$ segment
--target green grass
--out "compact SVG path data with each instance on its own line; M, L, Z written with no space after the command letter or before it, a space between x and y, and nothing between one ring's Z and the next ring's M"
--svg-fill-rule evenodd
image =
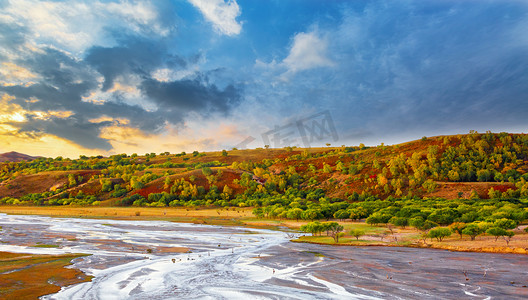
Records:
M363 230L367 234L375 233L379 233L388 230L384 227L374 226L364 223L339 223L344 226L344 231L347 232L353 229L359 229Z
M34 245L31 247L44 248L58 248L59 246L60 245L46 244L36 244L38 245Z

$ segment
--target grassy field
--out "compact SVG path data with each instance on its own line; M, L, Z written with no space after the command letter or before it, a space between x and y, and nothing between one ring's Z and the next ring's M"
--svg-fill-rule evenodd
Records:
M71 260L86 255L80 254L56 255L37 255L0 252L0 299L36 299L41 296L57 292L64 286L82 282L90 281L91 277L76 269L64 268L71 264Z

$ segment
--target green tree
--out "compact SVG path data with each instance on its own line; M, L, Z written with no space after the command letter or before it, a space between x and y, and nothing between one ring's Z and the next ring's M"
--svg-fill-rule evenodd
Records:
M212 170L208 167L202 167L202 173L204 176L208 176L212 174Z
M466 235L470 236L471 240L475 240L476 236L477 236L485 232L482 227L475 223L470 223L463 229L462 233Z
M164 189L169 189L171 184L171 180L169 176L167 176L166 178L165 176L164 183Z
M69 187L73 187L73 186L77 185L77 181L74 174L69 174L68 177Z
M262 208L260 207L256 207L258 208L254 208L252 212L254 216L255 215L258 218L262 218L264 217L264 213Z
M136 179L137 180L131 180L131 185L132 189L136 190L141 189L143 189L145 186L145 184L144 184L140 181Z
M330 232L330 236L334 238L335 243L337 243L339 242L339 238L342 234L340 233L343 231L344 227L338 223L336 222L327 222L325 227L327 227L325 229Z
M445 237L449 237L452 233L452 232L449 228L443 227L438 227L440 228L435 228L431 229L428 233L428 237L432 239L435 238L436 238L438 242L441 242Z
M356 220L358 220L366 216L367 214L367 213L363 208L359 207L358 208L352 209L351 208L349 218Z
M495 237L495 241L497 241L499 237L506 236L508 235L508 232L514 233L511 231L509 231L503 228L497 227L490 227L486 232L486 233Z
M301 231L310 233L313 235L315 235L323 231L324 227L321 223L316 221L317 222L311 222L307 224L301 226L300 229Z
M350 231L350 235L354 236L357 239L355 240L359 240L359 237L363 236L364 234L365 236L365 231L360 229L353 229Z
M325 163L324 162L323 171L325 173L331 173L332 171L332 167L329 165Z
M303 210L302 217L305 220L310 220L321 219L322 217L322 215L318 209L308 209L304 211Z
M504 218L494 220L493 227L496 227L506 229L512 229L516 228L518 224L516 221L510 219Z
M429 220L426 220L423 225L421 229L424 231L427 231L433 228L438 227L438 224Z
M334 218L342 220L346 219L350 216L350 212L344 209L339 209L341 210L336 211L333 215Z
M434 192L437 186L436 182L435 182L431 179L427 179L422 185L425 190L429 193L430 193Z
M111 181L108 179L101 179L100 181L101 187L101 191L103 192L107 192L112 191L113 186Z
M290 219L294 219L298 221L301 217L303 212L303 210L299 208L292 208L287 211L287 218Z
M389 223L399 227L405 228L408 224L408 219L404 217L395 217L397 216L393 217L389 220Z
M380 219L378 215L372 214L374 215L369 216L366 220L365 222L368 224L372 225L376 225L380 223Z
M466 226L466 223L460 222L454 222L456 223L452 223L449 227L453 232L455 232L460 235L460 239L462 239L463 231Z
M416 228L417 229L422 230L422 229L424 225L424 221L422 217L416 217L409 219L409 225Z

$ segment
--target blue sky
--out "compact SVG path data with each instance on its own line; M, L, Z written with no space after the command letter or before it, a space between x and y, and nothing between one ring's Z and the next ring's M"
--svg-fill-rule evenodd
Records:
M528 2L524 1L249 1L198 0L180 1L62 1L0 0L0 118L1 152L14 150L30 154L76 157L80 155L229 149L234 146L261 147L266 143L263 135L278 127L287 127L297 121L311 122L310 116L327 111L335 128L334 134L314 139L310 145L392 144L434 135L466 133L470 130L526 132L528 107ZM271 145L304 145L294 125L288 141ZM240 143L250 136L251 144Z

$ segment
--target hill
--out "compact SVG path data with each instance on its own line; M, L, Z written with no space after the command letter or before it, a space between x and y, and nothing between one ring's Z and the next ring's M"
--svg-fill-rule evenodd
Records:
M467 220L476 220L484 206L493 207L498 211L504 206L517 210L518 217L528 213L524 209L528 196L528 135L503 133L472 133L464 135L431 137L392 146L382 144L376 147L354 146L349 147L261 149L199 153L150 153L143 156L122 154L106 157L82 157L78 159L42 158L14 163L0 163L0 204L134 206L235 207L254 207L256 216L317 219L324 218L366 218L378 212L388 211L382 221L387 222L389 218L408 205L414 207L409 215L427 219L431 214L434 221L442 224L461 219L464 214ZM435 217L435 211L449 211L449 218L440 220ZM486 212L482 219L490 217L494 212Z
M9 152L0 154L0 162L14 162L25 161L29 161L39 158L20 153L12 151L13 152Z

